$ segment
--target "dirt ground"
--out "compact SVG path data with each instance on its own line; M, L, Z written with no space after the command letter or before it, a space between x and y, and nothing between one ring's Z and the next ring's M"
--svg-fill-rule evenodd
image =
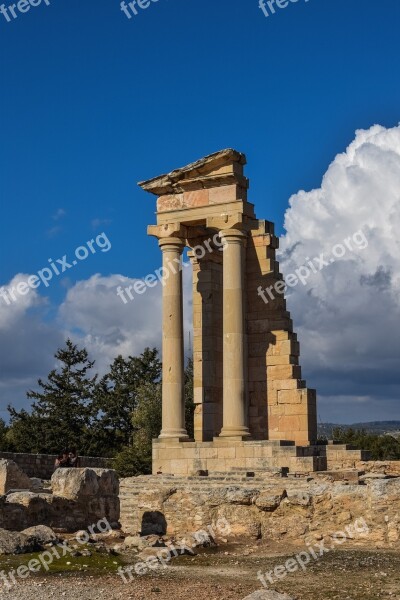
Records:
M157 570L150 575L133 575L125 584L116 571L121 565L121 560L106 559L103 567L96 558L83 557L58 567L54 565L51 572L45 576L36 574L18 582L7 592L3 584L0 588L0 599L15 600L123 600L149 600L153 599L200 600L241 600L247 595L262 588L262 584L257 578L258 573L270 572L276 567L283 564L302 549L255 544L220 547L217 551L207 550L195 557L187 556L178 558L169 566ZM285 592L299 600L368 600L385 599L400 600L400 552L374 549L369 551L345 547L334 551L310 562L305 569L290 573L270 587L280 592ZM17 566L15 559L13 566L1 559L0 566L4 573ZM26 558L19 556L19 564L26 564ZM125 567L131 563L129 557L124 557Z

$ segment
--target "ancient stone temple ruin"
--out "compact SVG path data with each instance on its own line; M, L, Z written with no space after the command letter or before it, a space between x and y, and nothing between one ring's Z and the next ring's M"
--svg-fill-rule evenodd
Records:
M163 263L163 399L162 433L153 445L153 472L187 475L203 472L224 472L239 468L248 469L284 468L313 471L326 468L326 454L315 446L317 435L316 391L307 388L301 374L299 345L282 291L285 286L276 257L278 243L273 223L256 218L254 206L248 199L249 181L244 175L245 155L229 149L211 155L185 167L138 184L145 190L157 196L157 224L148 228L149 235L156 237L162 253ZM182 297L182 252L188 247L193 270L193 305L195 440L189 440L185 427L184 408L184 339Z

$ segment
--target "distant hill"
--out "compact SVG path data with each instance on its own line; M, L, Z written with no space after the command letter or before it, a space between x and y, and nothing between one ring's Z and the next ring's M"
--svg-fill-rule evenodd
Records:
M327 437L329 440L332 436L333 429L340 428L346 430L351 428L357 430L364 430L369 433L373 433L379 435L387 434L388 433L393 435L397 433L396 437L400 436L400 421L375 421L371 422L348 424L320 423L318 426L318 435Z

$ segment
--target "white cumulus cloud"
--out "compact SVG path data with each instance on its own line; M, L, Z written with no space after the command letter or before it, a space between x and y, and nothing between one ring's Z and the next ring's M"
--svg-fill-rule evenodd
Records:
M309 385L320 389L320 414L323 420L362 421L365 415L370 419L400 419L400 338L398 332L400 310L400 126L389 129L376 125L367 130L359 130L346 151L335 158L325 174L320 188L309 192L302 191L292 196L285 217L286 234L280 240L281 270L286 277L302 267L309 268L306 285L299 283L288 290L288 302L302 346L302 362ZM321 253L325 262L330 264L319 270ZM317 268L315 274L309 262ZM360 396L364 400L360 409Z
M134 300L129 299L128 293L124 293L126 303L116 294L119 286L124 289L134 285L137 280L120 275L113 275L106 277L97 274L86 280L76 283L68 292L59 312L60 321L65 330L65 336L70 336L75 342L85 346L96 361L96 367L104 373L115 357L120 354L126 356L140 354L147 346L161 348L162 304L162 287L160 283L153 287L146 287L143 294L138 294L131 290ZM185 329L190 329L190 269L184 269L183 274L185 302Z

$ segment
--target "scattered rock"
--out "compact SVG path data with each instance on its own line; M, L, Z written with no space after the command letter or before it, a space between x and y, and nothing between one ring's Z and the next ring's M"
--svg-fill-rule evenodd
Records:
M30 490L32 486L31 480L19 467L13 460L0 459L0 495L5 495L11 490Z
M139 536L129 536L125 538L123 545L126 548L138 548L142 546L142 542L143 540L144 539Z
M231 487L227 489L226 498L227 502L231 504L247 505L251 505L254 497L258 490L254 490L237 487Z
M26 529L22 531L22 534L26 535L27 537L38 545L43 545L50 544L54 545L60 541L57 535L51 528L44 525L38 525Z
M42 550L43 547L31 538L22 533L9 531L0 528L0 555L9 554L20 554L33 552Z
M51 487L54 495L72 500L78 501L88 497L99 496L118 496L119 490L119 481L115 471L108 469L73 468L67 469L57 469L53 474L51 481Z
M255 503L258 508L264 511L273 511L277 509L286 495L286 490L282 489L272 493L267 493L265 492L259 495L256 500Z
M53 496L52 506L57 515L64 515L64 511L68 512L68 505L74 502L75 515L71 513L69 521L65 516L58 521L56 526L66 526L72 532L75 521L75 528L98 524L99 533L104 533L106 520L109 528L118 523L120 514L119 487L119 481L115 471L108 469L76 468L68 469L57 469L53 474L51 481ZM77 518L79 512L82 516L77 523Z
M311 499L310 494L304 491L305 492L288 492L287 495L288 500L290 504L294 505L305 506L309 506L311 503Z

